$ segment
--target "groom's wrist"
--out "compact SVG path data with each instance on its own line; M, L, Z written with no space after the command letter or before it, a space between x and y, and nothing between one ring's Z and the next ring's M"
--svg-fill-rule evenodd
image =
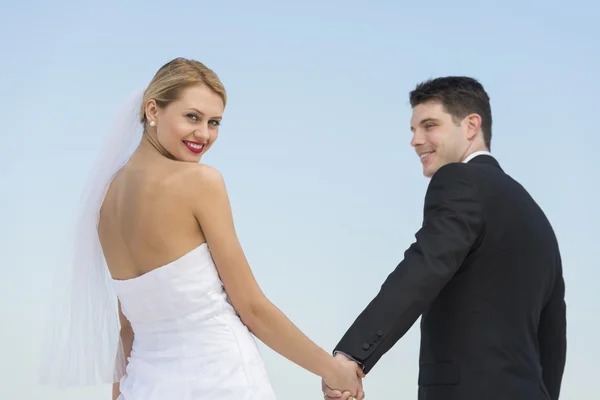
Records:
M361 368L363 368L362 363L350 355L341 351L334 351L333 354L334 357L339 354L358 364Z

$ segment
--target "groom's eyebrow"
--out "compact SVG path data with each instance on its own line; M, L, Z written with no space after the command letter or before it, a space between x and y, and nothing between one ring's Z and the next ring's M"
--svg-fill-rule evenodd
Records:
M423 125L429 122L436 122L438 121L434 118L430 118L430 117L421 120L418 125L422 126ZM410 129L413 133L415 129L415 127L411 125Z

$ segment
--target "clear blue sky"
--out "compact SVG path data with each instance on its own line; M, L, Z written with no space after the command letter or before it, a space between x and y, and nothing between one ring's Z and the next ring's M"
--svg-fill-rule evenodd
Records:
M4 2L0 7L0 144L2 151L0 211L0 264L5 276L0 281L0 301L3 321L0 335L0 398L60 400L77 399L80 392L61 393L35 386L45 299L54 265L85 175L121 100L147 83L162 64L179 55L203 61L220 75L228 90L229 102L219 140L204 160L222 170L229 188L240 238L263 290L309 336L329 351L371 298L413 240L421 222L423 198L428 180L422 177L419 163L410 145L408 92L421 80L441 75L460 74L479 78L491 95L494 119L493 152L506 171L526 186L546 211L560 240L567 282L569 349L562 399L593 399L600 355L598 311L598 203L600 175L597 161L600 52L597 2L517 1L478 2L322 1L127 1L36 1ZM364 382L368 399L416 398L418 331L416 325L381 361ZM319 380L261 345L276 392L284 399L320 398ZM109 399L108 386L84 391L88 400Z

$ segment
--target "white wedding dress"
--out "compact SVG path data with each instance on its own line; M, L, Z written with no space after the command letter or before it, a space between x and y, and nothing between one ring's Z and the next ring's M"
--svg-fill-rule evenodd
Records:
M133 345L126 371L120 382L121 395L118 400L274 400L275 396L254 338L242 322L229 301L220 280L208 247L205 243L176 260L136 278L125 280L113 280L123 313L131 323L134 333Z

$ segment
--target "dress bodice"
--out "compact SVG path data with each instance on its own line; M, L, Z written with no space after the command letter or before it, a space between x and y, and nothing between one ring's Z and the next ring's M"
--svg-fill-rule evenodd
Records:
M242 322L229 301L206 243L172 262L133 279L112 281L121 304L122 311L134 330L134 340L125 375L121 380L121 400L213 400L271 400L275 399L267 374L253 336Z
M124 280L114 280L115 289L120 300L123 313L131 323L136 333L176 329L188 329L200 325L214 315L225 312L235 312L228 300L221 281L207 245L204 243L173 262L150 271L136 278Z

